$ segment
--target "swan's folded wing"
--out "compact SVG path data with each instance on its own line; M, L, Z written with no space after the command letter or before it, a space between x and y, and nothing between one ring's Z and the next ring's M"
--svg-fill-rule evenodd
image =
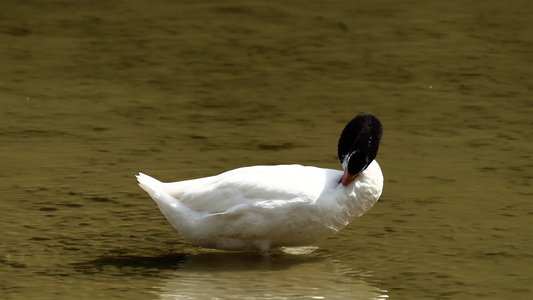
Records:
M312 167L305 167L298 165L282 165L278 166L258 166L235 169L215 176L172 183L163 183L162 189L192 210L213 213L220 213L230 210L234 207L247 203L267 201L286 201L290 202L296 200L314 202L320 195L327 181L326 170Z

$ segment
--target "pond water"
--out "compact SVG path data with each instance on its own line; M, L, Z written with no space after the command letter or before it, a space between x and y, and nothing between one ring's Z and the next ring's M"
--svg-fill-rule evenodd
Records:
M533 159L532 6L530 1L423 1L333 2L303 1L235 2L203 1L6 1L0 3L0 212L0 298L5 299L401 299L531 299L533 279L532 173ZM214 175L240 166L294 163L337 169L336 144L344 124L360 112L376 113L385 127L378 158L385 177L384 193L374 208L333 237L308 247L278 251L266 259L255 253L234 253L201 249L182 240L162 216L154 202L137 186L134 176L139 170L167 182Z

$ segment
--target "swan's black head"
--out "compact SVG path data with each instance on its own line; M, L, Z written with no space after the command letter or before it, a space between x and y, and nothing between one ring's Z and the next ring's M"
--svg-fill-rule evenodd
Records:
M382 135L382 127L381 123L377 117L369 113L364 113L356 117L346 125L339 140L338 147L338 156L345 172L342 181L343 185L347 185L357 177L361 172L365 170L368 166L376 157Z

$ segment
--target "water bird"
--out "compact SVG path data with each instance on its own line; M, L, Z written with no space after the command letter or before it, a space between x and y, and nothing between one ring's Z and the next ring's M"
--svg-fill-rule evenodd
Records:
M142 173L136 175L139 186L154 199L160 210L174 228L184 239L202 247L224 250L239 251L261 251L266 257L271 248L309 245L332 235L366 212L378 201L383 189L383 177L381 169L375 158L377 154L382 134L382 125L377 117L368 112L357 116L347 124L341 134L338 144L338 157L343 169L339 170L298 165L266 165L237 168L214 176L176 182L163 182Z

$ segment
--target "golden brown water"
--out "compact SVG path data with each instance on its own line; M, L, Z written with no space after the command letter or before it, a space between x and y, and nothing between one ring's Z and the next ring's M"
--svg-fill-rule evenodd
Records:
M533 148L532 6L530 1L450 1L308 2L126 1L2 1L0 5L0 92L1 182L0 299L207 299L215 297L242 299L529 299L533 296L532 156ZM336 142L345 122L364 110L378 115L384 124L384 137L378 158L386 178L384 195L372 210L333 237L314 246L314 252L274 254L269 260L258 255L202 250L181 240L157 209L156 205L136 184L133 175L140 170L167 182L200 177L247 165L297 163L337 169Z

